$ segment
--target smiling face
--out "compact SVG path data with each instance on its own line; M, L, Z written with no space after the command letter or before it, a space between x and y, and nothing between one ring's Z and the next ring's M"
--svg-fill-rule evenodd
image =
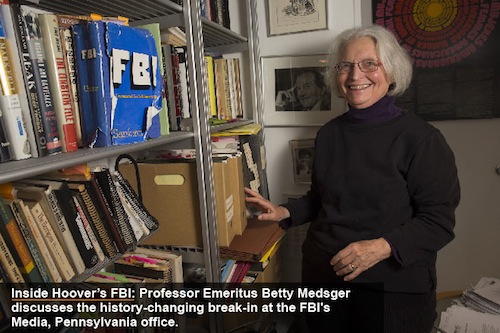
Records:
M369 107L385 96L389 88L390 83L384 70L382 65L375 71L366 73L361 71L356 63L349 73L341 73L337 74L337 82L339 90L351 107L358 109L363 109ZM346 62L357 63L364 60L380 61L376 49L374 39L367 37L361 37L348 42L345 46L339 58L339 62Z
M305 72L298 77L295 84L297 96L301 104L305 109L309 109L313 107L321 98L324 92L322 88L317 85L315 81L315 75L311 72Z

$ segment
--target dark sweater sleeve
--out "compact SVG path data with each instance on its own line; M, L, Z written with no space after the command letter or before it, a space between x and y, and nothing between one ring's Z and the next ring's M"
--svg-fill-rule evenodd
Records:
M311 186L311 188L305 196L299 198L287 203L281 205L285 207L289 210L290 214L290 218L283 220L281 224L282 228L287 228L301 225L314 220L320 208L319 204L320 200L315 191L314 190L314 186Z
M422 140L410 164L407 174L407 184L414 212L413 216L410 220L402 221L401 226L389 232L383 236L393 245L403 267L408 266L431 257L454 238L455 217L454 213L460 199L460 187L453 153L440 132L436 130Z

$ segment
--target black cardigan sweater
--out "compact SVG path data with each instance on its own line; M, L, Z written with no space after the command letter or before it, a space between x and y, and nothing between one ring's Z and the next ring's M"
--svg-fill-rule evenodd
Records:
M411 113L401 112L380 122L353 120L351 111L323 125L316 136L314 164L311 189L304 197L284 205L290 212L289 225L293 226L312 221L303 248L303 253L310 260L326 261L351 242L382 237L388 240L393 250L393 255L359 275L353 282L383 283L386 291L417 293L435 289L436 281L435 263L437 251L454 238L455 210L460 200L460 190L454 156L443 136L436 128Z

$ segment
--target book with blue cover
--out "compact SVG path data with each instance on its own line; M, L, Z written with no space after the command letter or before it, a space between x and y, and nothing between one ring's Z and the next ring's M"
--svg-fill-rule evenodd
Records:
M147 30L104 21L91 21L73 25L73 32L78 75L78 80L80 99L82 134L85 145L89 147L100 147L135 143L160 136L160 123L159 116L162 106L162 80L157 51L154 38L151 33Z

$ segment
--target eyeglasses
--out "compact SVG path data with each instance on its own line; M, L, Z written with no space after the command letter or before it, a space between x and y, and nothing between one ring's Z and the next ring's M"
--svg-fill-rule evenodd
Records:
M336 65L335 68L339 74L346 74L351 72L356 64L358 65L359 69L363 72L367 73L368 72L373 72L377 70L382 64L380 61L370 60L364 60L355 63L351 62L341 62Z

